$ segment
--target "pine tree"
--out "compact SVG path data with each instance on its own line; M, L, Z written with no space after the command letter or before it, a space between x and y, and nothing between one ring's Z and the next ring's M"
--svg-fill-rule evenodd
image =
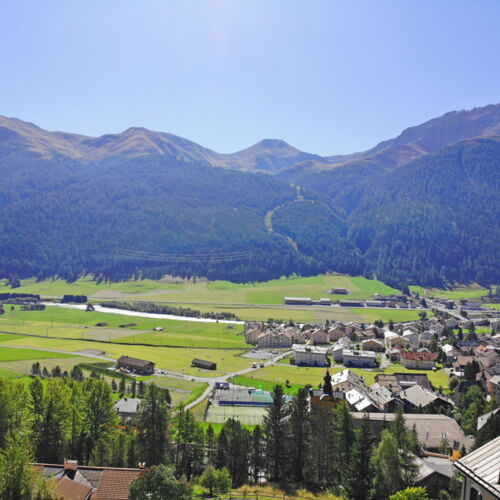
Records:
M166 458L168 442L167 439L168 409L166 404L164 391L152 383L148 387L145 399L143 400L137 416L137 430L139 443L141 451L141 458L145 461L147 465L157 465L164 462Z
M340 476L340 483L344 488L348 484L349 478L349 465L351 461L351 449L354 439L354 434L352 416L345 401L341 401L337 406L335 410L335 427L336 449L335 460L336 458L336 467Z
M263 437L261 429L258 424L254 429L252 436L252 446L251 465L253 480L254 484L258 484L262 473L264 471L265 461L263 453L264 449Z
M298 483L302 483L305 479L306 467L306 461L309 457L309 448L311 444L311 437L309 408L306 389L299 389L290 406L290 430L292 438L290 442L291 445L289 453L291 461L291 476L292 480Z
M373 452L373 437L371 433L370 421L366 414L361 423L360 429L356 429L349 467L349 477L346 483L346 490L350 499L355 500L366 500L370 498L370 493L373 477L373 469L371 463L371 459Z
M289 461L287 454L287 444L289 441L289 429L288 418L290 414L290 408L286 400L282 385L276 385L272 393L273 404L269 408L264 418L264 429L267 445L266 455L268 462L267 470L269 471L270 479L274 481L280 481L285 478Z

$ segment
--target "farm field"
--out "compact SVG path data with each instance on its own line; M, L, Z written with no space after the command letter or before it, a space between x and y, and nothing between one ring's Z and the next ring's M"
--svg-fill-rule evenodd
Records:
M354 299L371 299L374 293L386 294L399 293L399 291L376 280L371 280L361 277L353 277L341 275L318 275L311 277L295 277L283 278L260 283L240 284L223 281L210 282L206 280L188 281L177 279L131 281L109 284L96 284L88 276L80 279L73 283L67 283L61 280L49 280L37 283L34 279L22 280L21 287L14 289L18 293L34 293L49 297L60 296L64 294L82 294L98 300L114 298L122 300L126 299L193 303L222 304L282 304L284 296L306 296L315 299L328 296L334 299L346 298L346 295L328 295L328 290L333 287L348 288L351 292L348 297Z
M414 310L397 309L365 308L357 308L353 309L365 322L372 322L380 319L387 323L391 319L395 322L405 322L418 320L420 311ZM428 317L432 317L434 314L430 311L426 311Z
M468 285L458 285L454 286L449 289L439 289L435 288L425 289L419 286L409 286L410 290L414 293L418 292L422 296L426 295L432 297L445 297L451 299L458 299L462 298L467 299L477 298L488 295L489 290L475 283Z
M172 348L131 345L119 345L114 343L90 342L83 340L59 339L25 336L18 336L18 339L8 341L9 345L29 347L34 349L43 348L74 352L91 348L105 352L106 357L117 359L122 355L126 355L154 362L159 369L164 369L189 375L195 375L209 377L215 377L246 368L251 367L251 360L240 357L244 350L219 350ZM200 358L217 362L217 370L207 371L191 367L192 358ZM0 344L3 340L4 334L0 334ZM61 354L55 354L58 358Z
M0 330L6 332L23 333L42 336L52 336L63 338L84 339L133 343L137 342L187 347L246 348L245 339L241 334L243 329L242 325L231 325L220 323L205 323L175 320L155 319L97 312L89 312L82 310L61 308L48 306L44 311L21 311L18 305L13 309L7 308L5 314L0 317ZM152 332L155 327L161 327L164 331ZM97 327L96 323L104 323L107 327ZM126 324L126 328L119 327Z

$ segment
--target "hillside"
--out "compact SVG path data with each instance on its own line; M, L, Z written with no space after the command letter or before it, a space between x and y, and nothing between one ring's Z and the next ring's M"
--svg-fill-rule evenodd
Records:
M240 281L265 280L295 273L309 275L332 270L351 274L373 276L399 287L410 283L437 286L447 280L487 282L500 282L498 208L500 147L498 138L488 136L500 133L500 105L447 114L411 129L365 153L325 158L301 152L281 140L265 140L240 152L223 155L174 135L137 128L96 138L61 132L48 132L32 124L14 119L0 118L0 277L61 276L71 280L87 272L114 280L137 276L158 277L165 273Z

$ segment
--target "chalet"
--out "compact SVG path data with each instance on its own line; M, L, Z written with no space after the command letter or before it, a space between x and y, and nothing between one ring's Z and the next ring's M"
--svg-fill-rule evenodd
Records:
M401 363L405 368L412 369L418 369L431 370L435 365L437 358L437 354L428 351L410 352L403 351L401 354Z
M500 436L455 462L454 466L463 478L461 500L492 500L500 498Z
M63 465L34 463L30 466L35 476L39 475L52 480L49 484L52 496L64 500L79 500L102 499L129 500L129 491L131 482L139 477L143 470L136 468L120 468L85 466L81 466L74 460L66 460Z
M152 362L131 357L127 356L121 356L117 362L117 369L123 371L144 375L150 375L154 374L155 364Z
M374 401L372 401L365 391L357 388L353 388L345 393L345 398L347 402L352 409L357 412L375 412L379 411L379 409Z
M423 410L427 413L439 413L444 410L453 408L453 402L428 389L426 389L418 385L415 385L400 392L399 396L403 401L405 405L405 410L408 412L415 412Z
M394 332L388 330L384 332L384 342L388 348L399 347L406 347L410 344L409 340L405 338Z
M396 409L404 405L403 401L397 396L389 389L376 383L369 388L368 395L372 401L376 404L378 410L384 412L388 412L392 413L396 411Z
M385 352L385 346L383 342L375 339L370 339L366 340L361 341L361 347L363 351L384 352Z
M359 388L366 389L365 381L361 376L350 370L346 369L342 371L334 374L333 373L331 382L333 391L339 391L346 392L354 388Z
M115 403L115 408L119 414L122 422L126 422L134 418L138 410L140 400L135 398L130 398L124 397Z
M200 368L206 370L214 370L218 369L216 363L211 361L196 358L192 360L191 366L193 367Z
M415 463L419 468L417 477L414 483L414 487L424 487L431 498L440 498L440 492L444 490L448 491L451 477L453 477L453 463L449 457L445 457L434 454L429 454L423 458L415 457Z

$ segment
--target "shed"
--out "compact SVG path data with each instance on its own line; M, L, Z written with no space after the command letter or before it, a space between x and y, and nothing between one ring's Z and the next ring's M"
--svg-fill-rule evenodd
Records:
M153 362L127 356L121 356L117 362L117 367L120 369L124 369L131 372L140 374L149 375L154 374L155 365Z
M195 359L192 360L192 362L191 366L207 370L216 370L217 366L215 362L195 358Z

